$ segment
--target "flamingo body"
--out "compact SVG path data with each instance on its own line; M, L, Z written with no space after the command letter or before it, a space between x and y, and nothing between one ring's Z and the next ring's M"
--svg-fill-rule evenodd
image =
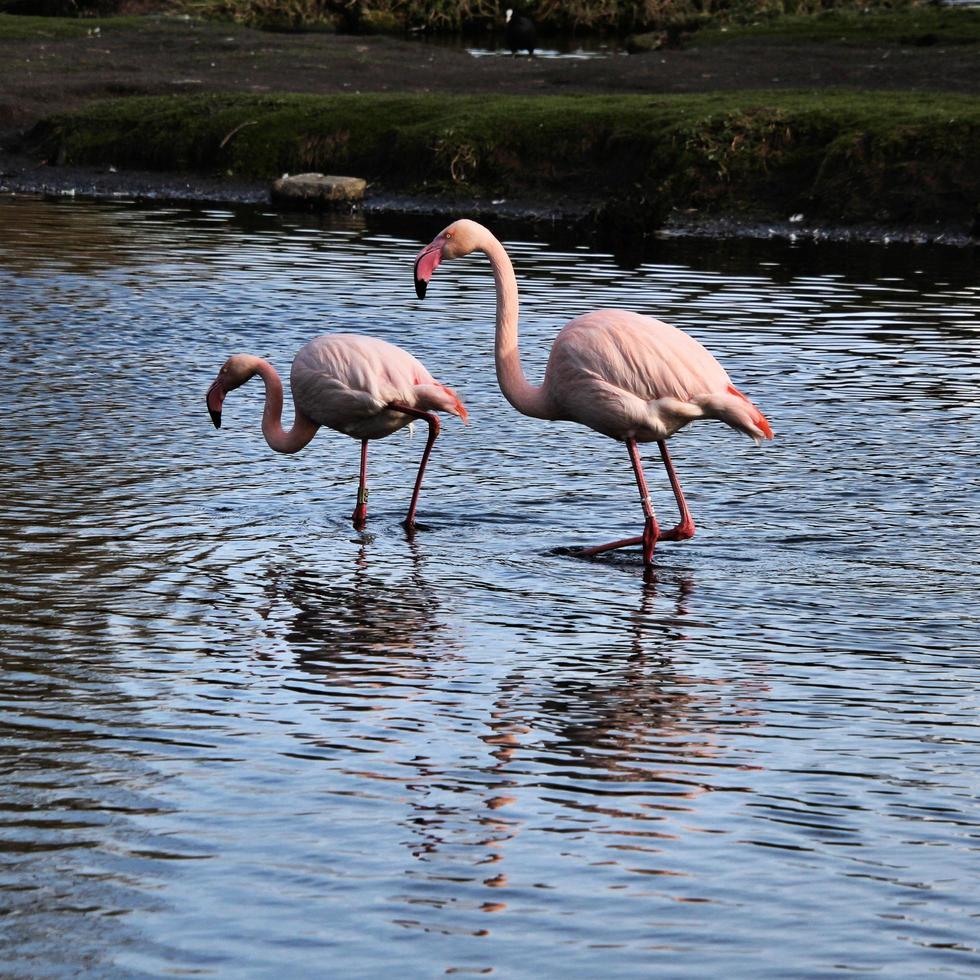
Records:
M694 419L706 417L720 418L756 439L771 437L766 421L734 387L725 369L699 342L677 328L647 316L620 309L603 309L574 318L558 333L549 358L542 387L555 418L578 422L614 439L646 442L663 440Z
M424 298L429 280L440 262L482 250L491 263L496 289L495 362L498 382L505 397L520 413L541 419L574 421L627 444L645 515L644 535L583 550L587 556L633 544L642 544L645 565L651 566L655 541L689 539L696 530L667 450L666 440L684 425L701 418L718 419L758 441L774 437L766 417L733 385L726 371L703 346L687 334L659 320L621 309L602 309L575 318L561 330L552 347L542 384L534 387L523 374L518 347L518 291L512 263L501 243L481 224L463 218L448 226L415 256L416 294ZM656 440L680 511L680 523L662 533L654 514L636 444Z
M296 408L314 422L357 439L376 439L385 437L411 423L414 417L389 407L393 402L422 412L445 411L466 418L465 408L452 390L438 383L421 363L404 349L379 339L356 334L333 334L319 337L306 344L295 356L290 373L290 384Z
M270 448L281 453L295 453L308 444L322 425L362 441L359 491L352 522L359 530L365 523L367 511L366 465L368 441L389 435L418 418L427 421L429 431L405 525L412 530L425 467L441 426L433 411L446 411L466 421L467 411L453 390L437 382L418 360L401 348L381 340L354 334L335 334L318 337L302 347L293 360L290 378L294 407L294 423L290 431L282 428L283 388L279 375L268 361L252 355L239 354L228 358L207 392L206 401L215 427L220 427L223 403L227 394L259 374L267 388L261 429Z

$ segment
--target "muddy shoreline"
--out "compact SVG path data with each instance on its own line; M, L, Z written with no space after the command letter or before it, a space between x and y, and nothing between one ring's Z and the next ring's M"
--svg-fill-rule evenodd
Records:
M0 151L0 195L125 202L146 204L259 208L265 211L287 210L271 201L269 182L150 171L131 171L100 167L49 166L24 155ZM959 227L942 226L832 225L808 221L805 215L788 216L784 221L699 215L676 212L654 234L659 237L747 238L798 241L933 244L963 248L977 245L979 240ZM557 227L584 240L602 236L591 221L596 202L590 199L554 198L547 200L494 199L475 197L462 200L388 193L369 188L366 197L353 209L367 215L420 216L449 220L462 215L532 227Z

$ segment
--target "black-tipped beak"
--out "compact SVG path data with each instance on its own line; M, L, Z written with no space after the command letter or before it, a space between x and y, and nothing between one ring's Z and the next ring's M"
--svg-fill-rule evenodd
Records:
M221 413L225 393L224 388L217 379L210 387L206 395L206 402L211 419L216 429L221 427Z
M438 239L418 253L414 265L414 279L417 296L421 299L425 297L428 283L441 260L441 245Z
M416 293L419 299L424 299L428 283L427 280L419 276L419 266L423 256L420 254L416 259L413 270Z

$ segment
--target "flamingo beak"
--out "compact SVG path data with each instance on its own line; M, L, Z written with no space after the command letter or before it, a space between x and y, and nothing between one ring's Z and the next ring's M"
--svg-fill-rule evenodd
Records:
M417 255L414 266L414 277L417 296L422 300L425 296L428 283L433 273L441 260L441 242L436 241L423 249Z
M209 388L206 397L206 402L210 416L215 428L221 428L221 414L223 402L226 393L220 379L216 379Z

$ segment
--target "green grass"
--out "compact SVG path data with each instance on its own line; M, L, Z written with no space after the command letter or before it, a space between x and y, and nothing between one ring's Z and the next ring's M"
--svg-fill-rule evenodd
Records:
M657 224L671 208L696 208L706 213L784 216L797 211L829 220L923 222L971 218L980 199L980 102L974 98L935 94L835 93L736 93L672 96L459 97L394 95L282 96L217 95L113 100L45 121L34 133L46 153L63 162L222 173L265 178L311 170L360 176L391 190L455 195L491 194L530 198L543 194L583 195L610 211L648 226Z
M700 25L749 24L777 17L802 21L838 12L859 14L871 6L888 17L912 10L941 13L925 7L924 0L847 0L601 0L523 0L520 9L534 18L541 32L609 32L626 34L669 29L696 30ZM505 4L494 0L176 0L178 8L199 18L232 21L253 26L305 27L326 24L353 31L400 31L419 28L442 33L502 26Z
M133 16L97 18L34 17L0 13L0 41L28 41L69 39L86 36L97 28L102 33L110 33L116 30L127 30L138 29L145 26L147 19Z
M881 8L861 9L850 0L838 0L837 6L817 12L790 14L785 11L806 9L810 0L675 0L669 4L538 4L542 27L547 30L641 30L673 28L694 32L692 43L710 45L745 38L779 38L784 40L968 44L980 44L980 10L909 5L890 9ZM169 7L205 19L236 22L256 26L353 28L396 32L424 24L432 30L458 30L464 23L498 23L497 7L486 0L473 0L467 5L443 3L351 3L346 0L290 0L180 0ZM39 40L80 37L97 27L103 32L146 26L146 17L32 17L0 13L0 40Z
M868 42L918 44L980 44L980 9L939 8L930 6L890 10L832 10L812 16L784 16L749 24L707 28L694 35L692 43L702 45L726 43L737 39L778 38L782 40L808 42Z

